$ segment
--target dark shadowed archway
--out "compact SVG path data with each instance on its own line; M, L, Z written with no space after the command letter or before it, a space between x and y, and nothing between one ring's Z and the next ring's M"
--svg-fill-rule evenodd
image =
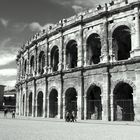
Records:
M32 116L32 91L29 95L29 116Z
M51 51L51 66L53 71L57 71L58 70L59 58L59 50L57 46L54 46Z
M43 92L40 91L38 94L37 99L37 115L38 117L42 117L43 115Z
M77 42L74 40L70 40L72 41L69 41L66 47L66 63L68 68L73 68L77 67L77 55L78 57L77 50Z
M124 25L117 27L114 31L112 37L113 40L112 41L113 52L115 56L115 59L118 60L124 60L129 58L130 57L131 45L131 33L130 29L126 26L122 26Z
M92 34L88 37L87 42L87 63L88 65L97 64L100 62L101 50L101 45L100 36L99 35L94 33L95 34Z
M102 118L102 111L101 96L101 91L100 87L96 86L97 85L93 85L88 89L87 96L87 119L101 120Z
M58 114L58 94L57 90L53 89L50 93L49 98L49 117L52 118L56 117Z
M133 94L132 96L133 91L132 87L128 84L123 82L119 82L121 83L117 84L115 88L113 94L114 92L114 116L115 118L113 119L120 121L134 121L134 113L133 98Z
M76 88L70 88L66 91L65 98L65 106L66 106L65 110L67 113L67 111L71 113L73 111L75 111L77 114L77 93L75 89Z

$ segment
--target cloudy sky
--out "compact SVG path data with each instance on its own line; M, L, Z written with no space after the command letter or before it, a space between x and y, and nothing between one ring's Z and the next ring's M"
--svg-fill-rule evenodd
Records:
M110 1L108 0L0 0L0 84L3 84L9 86L14 86L14 85L16 81L16 65L15 60L17 52L17 51L23 43L27 41L31 36L40 30L44 28L49 24L53 24L59 21L60 19L72 16L73 15L82 10L91 8L95 7L99 4L105 4L103 3Z

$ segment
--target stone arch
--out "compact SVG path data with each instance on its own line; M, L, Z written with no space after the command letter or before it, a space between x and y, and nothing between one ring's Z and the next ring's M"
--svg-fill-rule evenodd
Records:
M38 71L41 75L42 74L44 73L45 61L45 53L46 52L42 51L39 53L39 57L38 61L39 65Z
M85 97L87 97L87 93L89 88L93 86L97 86L101 89L101 93L103 93L103 88L101 84L97 82L93 82L95 83L90 84L90 86L86 87L85 94L86 92Z
M91 30L89 30L85 36L84 41L85 43L83 44L86 44L86 42L90 35L95 34L99 34L97 35L101 36L101 32L99 30L93 29Z
M119 79L117 80L113 83L113 85L112 90L114 90L116 86L120 83L126 83L130 85L133 89L133 96L136 96L135 92L136 94L136 87L134 83L130 80L126 79ZM112 92L113 92L114 91L112 91Z
M42 91L39 91L37 94L37 115L38 117L42 117L43 115L43 97L44 95Z
M50 52L51 66L53 71L57 71L58 70L59 58L59 49L57 45L56 45L52 47L50 51Z
M131 82L127 82L121 81L117 83L114 88L113 90L114 110L114 120L121 121L134 121L134 104L133 89L132 85L128 84Z
M131 36L131 26L127 23L122 24L121 22L121 24L117 24L113 29L113 32L110 34L112 34L111 38L112 36L112 46L113 54L116 60L124 60L129 58L130 56L130 52L132 49L132 45L131 41L132 43Z
M89 35L86 41L86 52L87 56L86 60L88 65L97 64L100 62L101 50L101 39L100 35L96 33L93 33Z
M70 112L75 111L76 115L77 113L77 99L78 93L74 87L70 87L66 89L68 90L65 91L65 114L67 112L72 113Z
M31 91L30 90L28 98L29 100L28 99L29 109L29 116L32 116L32 106L33 96L33 92Z
M34 70L35 61L34 57L35 58L33 54L30 59L30 73L33 74Z
M116 29L121 26L126 26L131 29L132 32L133 30L132 24L127 21L122 21L113 25L110 31L111 31L111 37L113 33L115 29Z
M88 89L86 93L86 101L87 109L86 116L87 114L86 118L88 119L101 120L102 118L102 100L101 96L102 92L100 86L98 86L95 84L91 84Z
M49 93L49 117L51 118L55 118L58 114L58 91L54 88L53 87Z
M78 58L78 54L77 41L75 40L69 40L69 41L66 46L66 64L68 68L73 68L77 67Z

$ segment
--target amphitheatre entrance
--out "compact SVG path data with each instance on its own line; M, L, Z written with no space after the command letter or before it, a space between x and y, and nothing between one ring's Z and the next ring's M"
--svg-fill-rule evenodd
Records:
M96 86L97 85L93 85L88 89L87 96L87 119L101 120L102 118L102 111L101 96L101 91L100 87Z
M114 117L116 118L113 118L117 121L134 121L134 113L133 98L133 94L132 96L133 91L132 87L129 84L125 83L121 82L123 83L120 83L115 87L114 92L114 111L115 109L114 114L115 112Z
M52 118L56 117L58 113L58 94L57 90L53 89L50 94L49 99L49 117Z
M37 115L38 117L42 117L43 115L43 93L41 92L38 93L37 102Z
M71 113L73 111L75 111L76 114L77 110L77 93L75 89L73 88L69 88L66 92L65 100L65 104L66 106L65 110Z

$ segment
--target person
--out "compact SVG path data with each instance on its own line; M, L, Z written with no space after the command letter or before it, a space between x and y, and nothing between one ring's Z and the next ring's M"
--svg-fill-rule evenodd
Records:
M70 114L67 110L65 120L67 122L71 121L70 120Z
M71 119L73 119L70 121L74 122L75 121L76 123L77 119L76 121L76 116L75 111L72 111Z
M7 118L7 115L8 111L6 107L4 110L4 117Z
M12 113L12 118L15 118L15 110L13 110Z

